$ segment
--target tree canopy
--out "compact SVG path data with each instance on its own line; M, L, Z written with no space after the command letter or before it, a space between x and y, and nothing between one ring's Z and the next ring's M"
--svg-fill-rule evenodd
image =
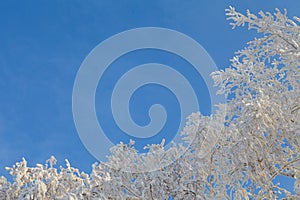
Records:
M147 154L141 156L134 147L133 141L128 144L121 143L112 148L108 163L93 164L91 174L87 174L72 167L66 159L66 167L55 168L56 159L52 156L44 165L38 164L34 167L28 167L25 159L8 169L15 181L11 183L3 177L0 178L0 199L170 199L246 199L277 199L283 196L288 199L295 199L300 198L300 94L300 37L299 18L289 19L286 11L276 10L275 14L260 12L256 15L247 11L246 15L241 14L231 7L225 11L233 28L246 25L259 33L257 38L247 43L245 48L237 52L231 61L231 66L223 70L217 71L212 74L215 83L219 88L219 95L225 95L227 102L219 105L216 114L209 116L204 116L199 113L191 114L182 133L182 137L189 144L188 149L177 143L167 150L164 149L164 143L148 145L149 150ZM284 176L295 180L293 192L285 189L275 179L279 176ZM175 159L178 154L182 155L179 159Z

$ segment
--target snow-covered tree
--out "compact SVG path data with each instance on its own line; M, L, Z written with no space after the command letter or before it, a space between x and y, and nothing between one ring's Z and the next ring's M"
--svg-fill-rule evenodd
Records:
M211 116L203 116L199 113L194 113L187 119L187 123L182 133L185 141L190 144L187 150L181 144L176 144L168 150L164 150L164 143L148 146L150 152L141 156L134 147L134 141L127 144L122 143L112 148L112 153L107 163L93 164L91 174L86 174L70 166L66 159L66 168L57 169L53 167L56 161L54 157L50 158L45 165L38 164L34 167L28 167L25 159L11 168L6 168L14 178L14 183L8 182L4 177L0 177L0 199L169 199L229 199L278 199L281 194L287 199L300 199L300 84L300 28L296 23L300 22L300 18L288 19L287 14L277 10L275 14L259 12L258 17L248 11L246 15L237 12L231 6L226 13L233 27L248 25L248 29L255 29L262 36L248 43L246 48L237 52L230 67L212 74L215 84L220 88L219 93L225 95L228 100L225 104L218 105L217 113ZM274 180L279 176L284 176L295 180L294 191L289 191ZM175 155L182 155L178 160Z

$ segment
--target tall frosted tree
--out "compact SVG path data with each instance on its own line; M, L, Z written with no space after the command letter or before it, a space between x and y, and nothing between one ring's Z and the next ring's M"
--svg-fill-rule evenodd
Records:
M225 11L233 28L246 25L251 29L257 30L259 37L248 43L245 48L237 52L235 57L231 61L231 66L224 70L213 72L212 77L219 88L220 95L225 95L227 102L218 106L216 114L209 116L203 116L199 113L193 113L187 120L182 136L186 142L190 144L187 149L178 144L164 151L164 143L148 146L149 151L146 155L140 156L134 146L134 141L127 144L119 144L111 149L112 153L107 163L93 164L91 174L86 174L70 166L66 159L66 167L58 169L53 167L56 161L54 157L50 158L44 166L39 164L35 167L28 167L25 159L11 168L6 168L14 178L14 183L8 182L4 177L0 177L0 199L169 199L236 199L277 199L281 197L288 199L300 199L300 95L300 29L298 25L300 19L295 16L293 21L287 17L286 12L282 13L278 10L273 14L261 12L256 16L248 11L246 15L237 12L231 7ZM289 190L284 188L276 181L279 175L294 180L294 188ZM179 159L175 159L177 155L182 155Z

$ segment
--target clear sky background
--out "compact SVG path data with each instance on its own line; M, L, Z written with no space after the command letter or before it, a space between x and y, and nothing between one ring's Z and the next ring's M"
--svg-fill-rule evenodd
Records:
M44 163L52 154L56 157L59 165L64 165L64 159L68 158L73 166L87 172L91 172L91 165L97 160L90 155L81 142L74 125L72 113L72 90L76 74L82 62L91 50L102 41L115 34L129 29L150 26L169 28L179 31L191 37L201 44L209 53L219 68L229 67L229 59L233 56L234 52L244 47L246 42L254 38L255 32L240 28L232 30L225 16L225 8L231 5L244 14L247 8L256 14L259 10L274 12L276 8L288 10L288 16L300 16L300 1L296 0L277 1L265 0L246 1L197 0L181 1L177 0L145 1L136 0L126 1L108 1L98 0L88 1L68 0L29 1L0 1L0 134L0 175L9 176L3 167L11 166L23 157L27 159L30 165L37 163ZM204 99L209 97L203 95Z

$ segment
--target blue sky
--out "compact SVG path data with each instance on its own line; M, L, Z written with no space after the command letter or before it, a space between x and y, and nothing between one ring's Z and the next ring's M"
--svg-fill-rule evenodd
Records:
M235 51L244 47L246 42L254 38L255 32L239 28L233 31L226 20L224 9L231 5L240 11L245 12L247 8L256 14L259 10L274 12L275 8L287 8L289 17L300 15L300 1L295 0L279 1L222 1L212 0L202 1L198 0L184 1L175 0L147 1L134 0L130 1L81 1L75 0L71 1L53 0L51 1L0 1L0 93L0 174L8 177L8 173L4 170L4 166L11 166L23 157L27 159L30 165L37 163L44 163L51 155L55 155L58 160L58 165L64 165L64 159L68 158L72 165L86 172L90 172L92 163L97 161L86 149L80 140L75 127L72 114L72 91L76 74L82 62L92 49L102 41L113 35L126 30L134 28L151 26L169 28L183 33L191 37L202 45L213 59L219 68L228 67L230 59ZM148 61L148 56L142 58ZM208 95L203 95L204 100Z

